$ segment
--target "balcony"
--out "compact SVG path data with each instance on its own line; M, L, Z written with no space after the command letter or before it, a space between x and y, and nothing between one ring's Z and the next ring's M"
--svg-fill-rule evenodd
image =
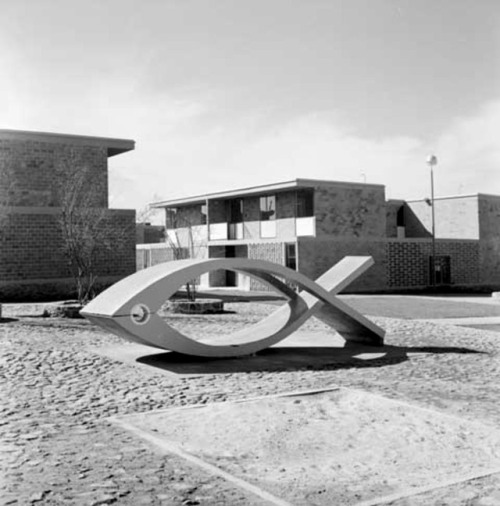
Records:
M222 222L224 223L210 224L209 227L209 241L226 240L239 240L244 238L244 232L243 223L230 223Z
M312 237L316 236L316 222L315 217L292 218L261 221L250 221L243 223L229 223L225 222L209 224L209 241L225 241L271 239L275 238L285 240L291 240L295 237Z

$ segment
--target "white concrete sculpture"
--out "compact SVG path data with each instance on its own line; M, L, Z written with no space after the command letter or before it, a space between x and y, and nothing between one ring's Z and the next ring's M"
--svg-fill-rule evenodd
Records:
M379 327L339 299L334 296L374 263L372 258L349 256L338 263L314 282L302 274L288 268L266 261L241 258L226 258L199 260L189 259L163 263L136 273L113 285L88 304L81 312L86 318L111 332L134 342L190 355L209 357L231 357L251 354L278 343L300 327L305 321L314 316L330 326L346 340L379 346L383 344L384 330ZM201 342L185 335L168 325L158 314L161 306L187 282L208 272L221 269L234 271L250 276L271 287L287 299L287 303L257 324L232 334L231 339L232 344L220 345ZM288 286L284 280L295 283L302 291L297 293Z

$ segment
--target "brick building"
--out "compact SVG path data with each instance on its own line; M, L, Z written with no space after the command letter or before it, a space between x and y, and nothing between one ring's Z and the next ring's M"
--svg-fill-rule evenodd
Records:
M269 260L298 270L314 279L346 255L372 255L376 264L349 287L349 291L384 291L425 288L431 284L432 239L430 230L431 208L425 201L386 200L384 185L298 179L287 182L155 203L154 208L165 208L168 244L146 251L138 251L138 268L173 259L169 244L188 245L188 234L197 247L189 254L202 258L227 257L243 257ZM436 198L435 203L436 229L435 252L435 280L436 284L470 287L500 286L500 197L485 195ZM207 286L235 286L245 290L260 287L257 283L245 276L223 271L201 278L201 284Z
M101 284L110 284L135 271L135 211L108 209L108 158L134 149L134 141L118 139L8 130L0 130L0 300L67 296L74 285L63 252L63 243L59 221L61 210L62 189L72 167L85 167L86 175L92 179L92 193L89 197L89 206L99 211L108 227L121 230L123 239L116 247L100 251L96 271Z
M153 225L148 222L143 222L141 223L136 223L136 245L146 244L163 243L165 242L165 227L158 225Z

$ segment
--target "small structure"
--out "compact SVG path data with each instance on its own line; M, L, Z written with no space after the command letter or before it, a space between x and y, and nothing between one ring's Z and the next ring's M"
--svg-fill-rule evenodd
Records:
M209 357L231 357L251 354L275 344L287 337L313 315L337 331L345 340L379 346L383 344L384 331L379 327L339 299L335 295L374 263L371 257L346 257L322 276L315 282L295 271L269 262L245 259L179 260L162 264L140 271L117 283L90 302L80 313L89 320L122 337L135 342L190 355ZM170 298L186 282L205 273L223 269L250 276L269 286L285 297L289 301L259 323L230 336L228 344L212 344L192 339L169 326L157 313L166 299ZM304 291L297 293L288 286L287 282L293 282Z
M164 242L165 238L165 227L160 225L153 225L149 222L143 222L139 223L136 223L136 245L149 244L154 244Z

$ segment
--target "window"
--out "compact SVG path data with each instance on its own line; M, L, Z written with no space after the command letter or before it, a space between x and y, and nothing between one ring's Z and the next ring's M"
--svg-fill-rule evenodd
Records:
M296 218L305 217L311 217L314 215L313 196L313 190L306 189L308 190L298 190L296 194Z
M166 225L167 229L173 229L177 227L177 208L166 208Z
M143 252L143 269L145 269L152 266L151 258L151 250L147 249L144 249Z
M291 268L289 269L295 270L297 269L296 248L296 244L294 243L286 243L285 246L285 263L286 267Z
M260 220L265 221L276 220L276 199L275 195L269 195L267 196L260 197Z
M207 204L202 204L200 209L201 215L201 225L206 225L207 223Z
M405 210L404 206L400 206L397 212L396 220L397 222L397 227L404 227L405 225Z
M238 199L234 199L229 202L228 210L229 214L228 221L231 223L243 223L243 199L239 198Z

